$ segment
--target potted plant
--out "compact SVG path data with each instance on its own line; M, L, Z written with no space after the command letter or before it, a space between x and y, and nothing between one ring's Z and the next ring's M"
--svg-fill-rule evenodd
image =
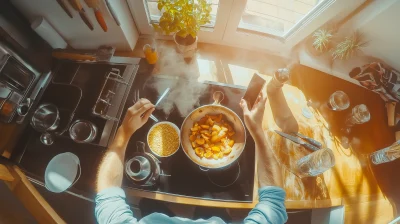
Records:
M183 54L184 58L190 58L194 55L197 45L198 38L197 34L201 26L210 22L211 5L205 0L158 0L158 9L163 13L158 24L153 24L154 29L158 32L167 34L168 35L172 34L177 47L178 51Z
M315 56L319 56L326 52L327 52L332 48L333 30L325 28L320 28L314 32L308 39L306 43L306 48L310 54L314 55Z
M333 60L339 59L342 60L348 60L361 51L361 48L366 46L367 44L367 40L366 42L364 36L361 32L356 31L350 36L346 37L343 41L338 43L333 49L332 52L332 56Z
M322 28L320 29L319 29L313 33L313 44L312 42L313 47L319 52L322 53L329 51L331 47L331 41L333 36L332 31L327 29Z

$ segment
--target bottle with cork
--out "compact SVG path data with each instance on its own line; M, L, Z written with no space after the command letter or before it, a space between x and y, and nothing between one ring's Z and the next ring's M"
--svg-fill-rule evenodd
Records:
M275 71L272 79L267 85L267 93L269 100L273 116L276 124L280 127L283 132L288 133L297 133L299 129L298 123L297 122L287 103L286 99L282 90L283 85L288 82L290 78L291 72L289 68L282 68Z

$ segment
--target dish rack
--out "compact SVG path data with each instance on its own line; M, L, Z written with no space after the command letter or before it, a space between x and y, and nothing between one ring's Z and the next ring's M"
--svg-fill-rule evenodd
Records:
M99 95L94 106L92 110L93 115L100 117L107 120L115 121L119 121L118 112L119 107L124 94L126 89L130 89L131 85L123 79L120 73L120 70L116 68L112 68L110 72L106 76L105 80ZM124 86L126 88L120 88Z

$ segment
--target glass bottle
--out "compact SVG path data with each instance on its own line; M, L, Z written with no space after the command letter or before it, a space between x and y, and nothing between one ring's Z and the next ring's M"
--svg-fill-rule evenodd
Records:
M372 163L376 165L384 163L390 162L398 158L400 158L400 140L390 146L370 154L370 156Z

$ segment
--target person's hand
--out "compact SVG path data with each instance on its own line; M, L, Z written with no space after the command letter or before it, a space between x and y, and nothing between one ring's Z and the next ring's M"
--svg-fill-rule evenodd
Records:
M133 135L133 133L144 125L148 120L151 114L155 109L154 106L149 100L142 98L131 107L128 109L124 119L120 127L126 137L129 138Z
M242 99L241 98L240 105L244 114L244 118L245 124L253 138L256 138L263 135L262 126L263 117L265 109L265 104L267 100L267 97L261 92L257 98L253 106L253 108L249 109L246 100Z

